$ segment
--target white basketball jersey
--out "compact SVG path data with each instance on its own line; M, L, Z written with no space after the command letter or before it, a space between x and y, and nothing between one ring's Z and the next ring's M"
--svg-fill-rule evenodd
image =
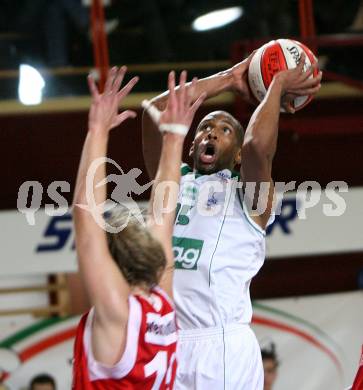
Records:
M237 189L238 177L233 177L231 171L226 169L210 175L199 175L185 165L182 168L182 175L174 230L173 245L175 260L174 287L174 297L178 318L178 324L181 330L219 326L229 323L250 323L252 315L252 309L249 290L251 280L261 267L265 257L265 231L254 222L245 210L241 191Z

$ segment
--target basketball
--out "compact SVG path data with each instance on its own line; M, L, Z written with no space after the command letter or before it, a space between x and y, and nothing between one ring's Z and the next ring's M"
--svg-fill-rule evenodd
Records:
M253 94L258 101L262 101L275 74L280 71L295 68L299 63L303 51L306 55L304 70L306 70L312 65L317 63L317 59L310 49L300 42L289 39L278 39L269 42L259 48L254 55L249 66L248 75L249 85ZM312 100L313 96L298 96L293 102L295 110L300 110ZM314 76L318 75L320 69L316 68L313 73Z

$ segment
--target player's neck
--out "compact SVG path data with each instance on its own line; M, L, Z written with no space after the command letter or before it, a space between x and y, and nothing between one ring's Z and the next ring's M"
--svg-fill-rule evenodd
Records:
M151 290L150 292L150 288L146 288L148 287L141 285L137 285L139 286L133 286L131 289L131 293L135 295L148 296L150 296Z

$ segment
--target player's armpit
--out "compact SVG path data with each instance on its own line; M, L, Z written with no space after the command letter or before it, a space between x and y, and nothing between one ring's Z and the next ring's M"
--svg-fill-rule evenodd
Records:
M249 215L255 223L256 223L263 229L265 229L270 218L273 209L274 195L274 183L271 178L270 181L266 181L260 182L253 181L245 182L242 190L239 195L243 197L243 205L246 209L245 210Z
M128 321L114 321L104 320L97 310L95 308L92 326L91 335L92 350L94 359L98 362L108 366L113 366L119 362L123 355L125 350L127 337L127 329ZM128 317L128 307L127 310L126 317Z

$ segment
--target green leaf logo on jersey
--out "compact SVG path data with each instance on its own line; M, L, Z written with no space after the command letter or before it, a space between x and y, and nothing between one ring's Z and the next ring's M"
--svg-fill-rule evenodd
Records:
M177 237L173 236L173 249L175 261L175 269L196 270L197 268L197 263L200 257L204 242L205 241L193 239L181 237Z

